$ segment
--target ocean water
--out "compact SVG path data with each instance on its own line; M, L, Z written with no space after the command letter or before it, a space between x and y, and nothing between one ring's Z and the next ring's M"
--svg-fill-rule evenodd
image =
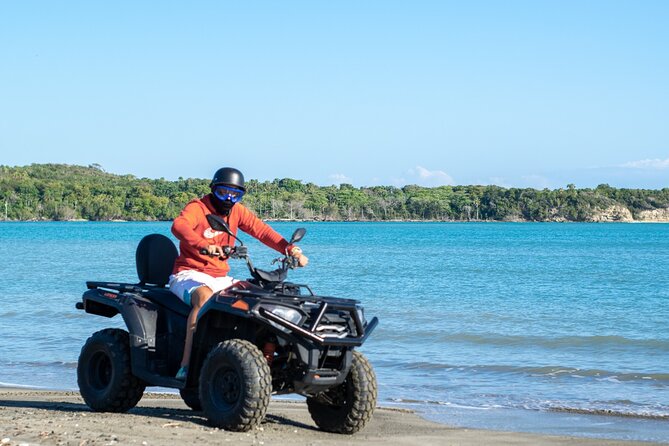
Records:
M432 420L463 426L609 438L669 441L669 224L421 223L278 223L271 224L286 237L299 225L308 229L301 245L311 261L308 267L291 273L292 281L310 284L318 294L355 298L365 303L367 317L378 316L381 323L362 349L374 365L379 383L379 404L413 408ZM122 320L90 316L73 308L85 288L85 280L135 281L134 252L140 237L155 232L170 236L170 223L2 222L0 230L0 386L15 385L55 389L76 389L76 363L80 348L91 333L104 327L122 327ZM252 258L257 266L267 266L276 253L246 236ZM244 264L232 261L233 276L248 277Z

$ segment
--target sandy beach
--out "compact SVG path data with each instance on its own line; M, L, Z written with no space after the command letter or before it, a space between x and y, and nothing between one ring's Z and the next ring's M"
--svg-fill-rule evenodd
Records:
M430 422L409 411L378 407L370 424L362 431L352 436L335 435L319 431L311 420L304 404L298 402L272 401L262 426L248 433L229 432L209 427L201 414L188 409L178 395L147 393L136 408L125 414L97 413L91 412L77 393L15 389L0 389L0 442L2 446L35 444L48 445L163 445L186 444L211 445L229 444L242 445L381 445L536 445L540 446L559 445L606 446L619 445L647 445L651 443L575 438L457 428Z

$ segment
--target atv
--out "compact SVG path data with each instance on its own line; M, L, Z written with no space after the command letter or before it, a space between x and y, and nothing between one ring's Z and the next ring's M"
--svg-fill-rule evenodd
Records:
M212 296L199 312L187 378L181 381L174 377L179 368L184 346L187 317L191 308L166 288L178 250L169 238L159 234L148 235L141 240L136 251L136 263L139 283L87 282L87 290L75 307L88 313L110 318L120 314L128 330L109 328L96 332L87 340L80 353L77 370L78 384L83 399L92 410L104 412L126 412L139 402L147 385L179 389L183 401L193 410L202 411L211 425L233 431L247 431L259 425L265 416L271 395L296 393L305 396L309 413L318 427L327 432L352 434L362 429L371 418L377 399L377 383L371 364L355 347L361 346L379 323L377 318L366 321L362 305L356 300L315 295L309 286L286 281L288 271L296 266L293 258L287 255L279 260L280 267L272 272L255 268L242 241L232 234L225 221L214 215L208 215L208 221L213 230L227 232L237 240L234 246L225 247L225 256L245 260L251 276ZM305 235L305 229L297 229L289 243L296 243Z

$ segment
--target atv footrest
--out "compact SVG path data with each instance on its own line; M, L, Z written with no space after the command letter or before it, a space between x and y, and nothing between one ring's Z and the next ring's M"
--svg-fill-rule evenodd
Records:
M152 386L155 386L171 388L181 389L186 387L186 381L180 380L173 377L164 376L152 373L145 371L138 371L134 374L140 378L147 382Z
M346 374L336 370L328 369L318 369L307 372L302 379L294 383L295 392L307 396L312 396L329 389L344 382Z
M328 370L315 370L311 373L316 377L324 378L331 377L335 377L339 376L340 372L336 370L332 370L326 369Z
M304 384L319 385L329 385L338 384L339 382L344 380L345 376L341 372L337 370L327 369L318 369L310 371L306 374L303 380Z

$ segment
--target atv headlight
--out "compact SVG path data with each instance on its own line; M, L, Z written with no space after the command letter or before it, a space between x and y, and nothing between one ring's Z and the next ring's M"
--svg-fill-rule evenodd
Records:
M298 324L302 318L302 314L297 310L285 307L280 307L279 306L272 308L268 308L270 312L294 324Z
M304 316L301 312L295 309L289 307L274 305L262 305L263 308L275 315L283 319L296 325L300 325L303 320ZM287 331L285 328L275 323L270 321L270 324L277 328L281 329L283 331Z

